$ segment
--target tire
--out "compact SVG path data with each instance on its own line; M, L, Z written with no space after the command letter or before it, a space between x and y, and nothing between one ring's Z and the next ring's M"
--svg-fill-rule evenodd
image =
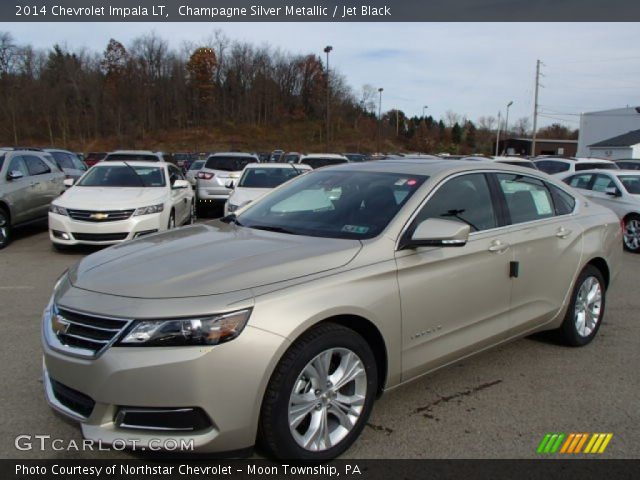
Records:
M197 213L196 208L195 201L193 201L192 200L190 209L191 209L189 218L188 219L186 223L188 225L193 225L195 222L197 218Z
M260 419L259 434L261 443L271 455L279 459L327 460L338 456L350 447L362 431L370 414L377 391L377 367L373 353L367 342L353 330L334 323L323 323L302 335L283 356L270 379L263 401ZM324 437L322 425L327 425L329 435ZM294 395L299 401L296 408L292 402ZM305 433L311 442L305 447ZM355 374L342 376L345 370Z
M0 249L5 248L11 242L11 238L12 230L10 216L4 208L0 208Z
M571 298L570 304L559 332L563 341L570 346L584 346L591 342L599 330L605 312L606 296L605 282L602 273L595 266L587 265L578 277Z
M640 215L636 214L631 214L624 218L623 244L625 250L634 253L640 253Z
M170 215L167 228L169 230L175 229L176 225L175 218L175 212L173 209L170 214Z

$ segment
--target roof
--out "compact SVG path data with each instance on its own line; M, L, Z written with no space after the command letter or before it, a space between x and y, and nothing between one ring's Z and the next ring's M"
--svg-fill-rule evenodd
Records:
M568 163L572 164L573 163L585 162L594 163L603 163L610 164L615 162L606 159L582 157L578 158L574 157L567 158L538 158L531 160L535 163L543 161L547 161Z
M274 168L287 168L299 170L301 169L306 170L311 170L311 167L305 164L292 163L284 162L264 162L260 163L251 163L246 165L244 169L255 168L265 169Z
M115 161L103 162L99 162L95 164L93 168L97 168L119 166L129 166L152 167L156 167L160 168L169 164L163 161L152 162L141 160L124 161L116 160Z
M238 152L217 152L208 156L211 157L252 157L257 159L257 155L252 153Z
M139 154L152 155L156 155L160 152L155 152L147 150L116 150L108 153L111 154Z
M304 159L311 158L322 158L341 159L348 160L347 158L342 155L338 154L326 153L314 153L310 154L302 155L303 160Z
M640 129L636 130L630 131L624 134L609 138L591 145L589 145L589 148L620 147L628 147L633 145L640 144Z

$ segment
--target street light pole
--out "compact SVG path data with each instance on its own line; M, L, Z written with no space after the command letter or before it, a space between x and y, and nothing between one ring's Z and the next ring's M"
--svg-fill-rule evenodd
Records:
M423 105L422 114L423 120L425 117L425 110L429 107L425 105L424 107Z
M379 100L378 121L378 143L377 147L378 153L380 153L381 139L381 107L382 93L384 89L382 87L378 89L379 95Z
M505 128L504 130L505 134L505 141L508 140L508 136L509 134L508 130L509 114L509 109L513 104L514 103L513 101L509 101L506 107L506 111Z
M497 136L496 143L495 156L499 156L499 143L500 139L501 119L501 113L499 110L498 114L497 127Z
M326 151L329 152L330 150L330 79L329 58L329 54L334 48L329 45L324 48L324 52L326 53Z

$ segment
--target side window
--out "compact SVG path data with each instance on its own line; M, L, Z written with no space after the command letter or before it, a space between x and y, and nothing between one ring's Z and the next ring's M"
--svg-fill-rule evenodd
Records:
M601 174L597 174L595 180L593 184L592 190L596 192L605 193L609 189L616 188L614 189L618 190L615 183L609 176Z
M456 177L448 181L438 189L419 213L414 222L414 226L429 218L437 218L463 222L469 224L472 231L482 231L497 227L497 221L489 188L484 174L468 174Z
M570 194L555 186L550 184L545 184L551 193L553 200L556 215L564 215L571 214L574 210L576 201Z
M500 187L504 195L512 224L522 223L552 217L555 215L554 205L549 191L542 181L531 177L515 174L497 174Z
M13 171L18 171L22 173L24 177L29 176L29 173L24 162L23 157L19 156L16 156L11 159L7 170L7 174Z
M566 180L566 183L575 188L582 189L589 189L590 184L594 174L581 174L573 176Z
M51 173L51 170L42 159L32 155L27 155L23 157L28 170L31 175L40 175L44 174Z

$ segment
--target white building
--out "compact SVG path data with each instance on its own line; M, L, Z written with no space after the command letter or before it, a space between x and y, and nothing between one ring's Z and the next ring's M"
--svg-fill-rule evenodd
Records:
M640 107L629 107L585 113L581 114L577 157L600 156L598 155L592 155L589 146L627 133L636 130L640 129Z
M589 146L590 156L612 160L636 158L640 158L640 129L639 129L598 142Z

